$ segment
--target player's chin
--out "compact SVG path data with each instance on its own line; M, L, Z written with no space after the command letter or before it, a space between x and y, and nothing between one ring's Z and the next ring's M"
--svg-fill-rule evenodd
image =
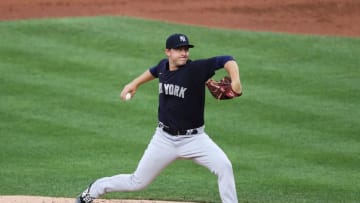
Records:
M177 65L180 66L182 66L186 64L187 60L188 59L183 58L185 59L182 59L178 60L178 61Z

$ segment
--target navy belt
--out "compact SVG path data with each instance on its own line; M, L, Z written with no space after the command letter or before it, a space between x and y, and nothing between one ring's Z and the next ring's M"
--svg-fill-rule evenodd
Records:
M198 130L196 128L194 129L181 130L177 129L173 129L168 126L164 125L163 123L159 122L158 128L159 127L164 131L169 134L173 136L188 135L193 135L198 134Z

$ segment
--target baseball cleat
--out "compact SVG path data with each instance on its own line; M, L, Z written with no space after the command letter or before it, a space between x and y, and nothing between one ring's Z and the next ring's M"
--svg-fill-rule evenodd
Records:
M75 203L92 203L94 199L95 198L91 197L89 193L82 193L77 199L76 197Z
M87 190L86 190L76 198L75 203L92 203L95 198L90 196L90 192L89 194L90 188L92 184L90 184Z

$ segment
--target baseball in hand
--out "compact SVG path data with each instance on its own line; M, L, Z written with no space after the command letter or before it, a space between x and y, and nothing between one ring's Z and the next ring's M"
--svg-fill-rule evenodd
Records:
M126 101L131 99L131 94L129 93L127 93L125 97L125 99Z

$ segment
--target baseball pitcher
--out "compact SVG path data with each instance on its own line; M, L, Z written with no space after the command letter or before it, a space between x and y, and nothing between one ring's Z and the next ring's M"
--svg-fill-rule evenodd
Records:
M166 41L165 53L166 58L161 60L158 64L150 68L127 84L123 89L120 96L123 101L133 98L140 85L158 78L158 94L159 98L158 111L158 119L154 134L135 170L132 174L120 174L110 177L106 177L98 179L82 192L75 203L90 203L96 198L108 192L125 192L141 190L148 186L160 173L163 169L177 159L189 159L206 168L217 176L220 197L223 203L238 203L232 164L224 152L208 135L205 131L204 118L205 95L206 87L217 100L232 99L241 95L242 91L238 65L232 56L219 56L193 61L189 59L189 49L195 47L189 43L188 37L183 34L171 34ZM225 69L229 75L220 81L215 81L210 78L221 68Z

